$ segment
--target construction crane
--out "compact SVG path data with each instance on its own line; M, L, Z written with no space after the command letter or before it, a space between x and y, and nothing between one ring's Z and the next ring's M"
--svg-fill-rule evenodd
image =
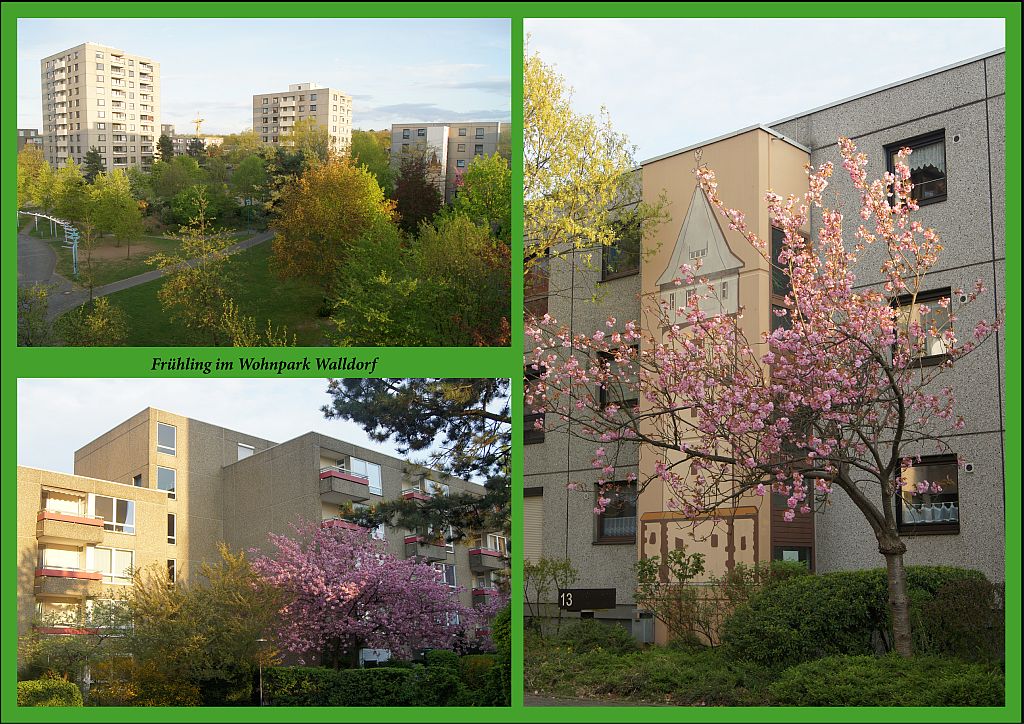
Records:
M199 114L197 111L196 118L192 121L195 125L195 137L198 138L200 137L200 132L201 124L206 120L199 116Z

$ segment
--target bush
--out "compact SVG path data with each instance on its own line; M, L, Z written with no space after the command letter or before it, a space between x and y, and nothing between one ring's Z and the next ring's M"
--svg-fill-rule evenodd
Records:
M945 584L937 590L934 597L915 603L912 609L912 630L915 652L949 656L976 662L995 663L1004 660L1005 622L1004 589L982 578L966 578Z
M1002 675L980 665L930 656L917 656L907 659L891 654L883 657L865 656L836 656L805 663L787 670L768 690L776 704L807 706L1002 706L1004 702L1004 680Z
M58 678L51 678L17 682L17 705L21 707L40 707L63 706L79 707L83 706L83 699L81 691L73 682Z
M457 660L454 666L440 665L422 667L414 672L415 676L413 687L413 706L470 706L476 703L473 697L459 677ZM393 705L381 698L377 703L378 707L383 704Z
M459 655L452 651L443 649L436 649L427 652L424 657L424 663L429 667L445 667L457 670L459 666Z
M511 702L511 605L507 604L495 617L491 623L491 637L496 650L496 657L494 666L490 669L487 686L482 698L483 704L491 706L509 706Z
M563 629L556 639L560 645L576 653L581 653L595 651L605 651L620 654L632 652L639 648L639 644L625 628L616 624L607 624L591 619L584 619Z
M415 704L414 669L380 667L367 669L347 669L339 670L316 667L273 667L264 671L264 697L267 702L277 706L401 706Z
M737 609L724 623L722 633L723 646L734 658L757 662L767 666L787 666L829 655L867 655L891 649L891 639L886 572L883 568L795 577L766 587ZM956 581L985 579L979 572L949 567L911 567L907 568L908 589L916 611L926 602L934 599L939 589Z

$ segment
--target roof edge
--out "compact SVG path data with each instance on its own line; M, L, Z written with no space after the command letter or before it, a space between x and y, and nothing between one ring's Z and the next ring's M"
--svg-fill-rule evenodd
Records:
M645 160L640 162L640 167L668 158L688 152L693 150L756 130L761 130L807 153L811 152L810 148L802 144L772 128L763 124L757 124L706 140L669 152Z

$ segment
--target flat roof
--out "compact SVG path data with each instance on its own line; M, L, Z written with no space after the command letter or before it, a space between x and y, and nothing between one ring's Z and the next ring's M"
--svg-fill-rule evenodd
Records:
M836 101L774 121L768 124L758 124L716 137L689 145L683 148L662 154L645 160L640 163L640 167L660 160L684 153L758 129L762 130L810 154L811 149L780 133L773 126L803 117L918 80L1005 53L1005 47L928 71Z
M663 154L641 161L640 166L642 166L677 155L685 153L715 143L756 130L761 130L805 152L810 153L811 149L767 126L761 124L757 124L710 139L695 143L683 148Z
M831 108L896 87L982 60L1005 53L1005 47L999 49L918 74L914 76L896 81L892 83L859 93L852 96L774 121L767 125L774 125L783 123Z

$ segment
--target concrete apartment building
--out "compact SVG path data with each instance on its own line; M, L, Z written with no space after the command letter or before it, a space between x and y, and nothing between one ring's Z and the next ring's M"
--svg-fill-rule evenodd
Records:
M352 100L351 96L335 88L322 87L312 82L289 84L288 91L253 95L253 129L264 144L277 145L283 142L284 137L293 130L297 121L309 119L328 130L332 152L342 155L347 155L351 146L352 120Z
M18 128L18 142L17 151L20 153L26 145L37 147L42 151L42 138L38 129L30 128Z
M114 586L129 584L126 568L166 567L170 579L187 578L203 563L219 560L218 543L225 542L233 549L268 548L268 533L288 534L296 521L334 521L346 506L359 507L386 499L421 498L450 491L484 492L480 485L417 468L402 460L313 432L279 443L148 407L75 452L74 475L27 467L18 467L18 577L19 631L24 631L42 619L48 633L75 633L92 601L110 597ZM407 531L382 527L371 532L390 553L403 558L418 556L440 570L450 586L463 586L462 603L469 605L497 594L499 572L507 568L508 539L499 531L452 545L426 531ZM355 526L338 519L332 525Z
M413 154L421 154L427 157L431 177L446 203L454 197L457 178L464 171L475 156L490 156L497 152L502 128L501 122L484 122L469 121L460 123L430 123L392 124L390 155L392 167L397 171L400 167L403 157Z
M69 157L80 165L92 146L99 150L106 170L133 167L149 168L153 161L160 128L160 64L149 58L108 46L87 42L40 60L44 157L53 166L62 166Z
M945 246L924 293L949 296L959 329L972 329L977 318L993 319L1005 298L1005 137L1004 54L1001 50L776 122L739 131L645 161L641 166L644 200L667 194L669 219L644 241L595 250L593 270L577 263L551 263L549 275L526 289L527 308L536 315L547 311L577 334L594 332L610 316L622 321L641 318L641 303L687 291L670 283L680 265L701 257L702 271L716 282L728 314L743 308L743 326L749 340L773 324L772 308L784 295L786 278L774 277L762 258L712 210L696 186L694 150L717 173L722 200L746 213L747 223L764 239L779 243L764 210L763 194L768 188L783 195L807 188L802 164L833 161L837 168L831 185L844 209L860 208L839 161L837 137L848 135L869 158L869 178L882 175L900 146L913 147L910 164L921 208L915 217L938 231ZM616 607L579 613L629 627L638 639L664 641L667 635L634 604L634 561L684 546L705 553L709 573L720 574L733 564L800 559L819 572L883 566L871 529L846 495L837 490L827 510L785 525L781 505L769 497L738 500L713 531L693 530L669 508L670 493L655 481L639 494L621 495L603 516L594 514L595 493L566 491L567 481L580 481L593 491L593 444L563 433L531 430L533 416L528 416L525 438L524 552L527 558L569 557L581 573L574 588L614 588ZM901 496L896 512L907 548L906 564L959 566L977 569L996 582L1004 579L1005 504L1004 339L1001 333L943 380L956 390L958 411L967 421L967 429L945 439L968 463L958 471L953 458L923 458L928 480L949 474L953 480L934 501ZM642 481L652 476L655 451L620 448L618 474L639 473ZM866 287L879 285L882 247L869 247L858 262L858 282ZM976 306L960 311L952 289L969 288L981 276L988 291ZM553 593L543 615L557 610ZM940 361L943 350L928 350Z

